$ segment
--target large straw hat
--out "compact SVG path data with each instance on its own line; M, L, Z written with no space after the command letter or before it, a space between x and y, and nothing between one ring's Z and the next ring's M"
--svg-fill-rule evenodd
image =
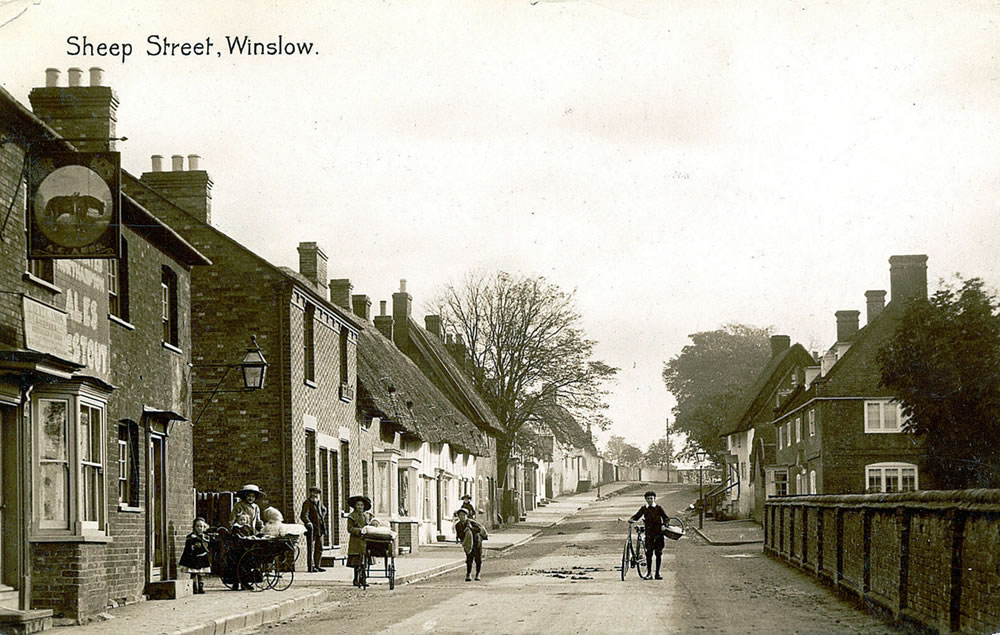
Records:
M236 494L240 499L244 499L247 494L251 493L255 494L259 499L265 494L257 485L253 484L248 484L243 486Z
M363 501L365 506L365 511L369 511L372 507L372 503L370 499L366 496L362 495L355 495L348 498L348 506L353 510L355 506L358 501Z

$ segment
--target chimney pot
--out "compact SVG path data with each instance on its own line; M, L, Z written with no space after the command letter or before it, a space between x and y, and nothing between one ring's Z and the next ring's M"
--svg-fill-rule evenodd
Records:
M886 293L884 290L870 290L865 293L867 308L867 324L871 324L876 317L884 310Z
M200 162L200 156L195 154L191 154L187 156L188 160L188 171L195 171L200 170L199 164Z
M400 286L399 290L402 294L406 292L406 280L401 278L400 282Z
M45 72L46 79L45 86L48 87L58 87L60 78L61 72L58 68L47 68Z
M835 313L837 324L837 342L844 342L850 339L859 329L859 318L860 312L855 310L842 310Z
M387 301L383 300L381 301L380 302L380 316L384 316L386 315L387 307Z
M151 172L162 172L163 164L163 155L151 155Z
M68 79L69 77L68 85L71 87L77 87L81 86L81 83L83 72L80 68L74 67L68 69Z
M172 163L172 171L176 172L180 172L184 171L184 157L181 155L172 155L171 159Z
M772 357L779 355L790 347L790 336L784 335L773 335L770 337L771 353Z
M90 86L94 87L103 86L103 76L104 70L98 67L91 67L89 70L89 76Z

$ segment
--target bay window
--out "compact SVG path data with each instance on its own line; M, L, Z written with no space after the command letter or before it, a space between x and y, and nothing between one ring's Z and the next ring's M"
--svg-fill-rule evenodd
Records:
M32 398L34 428L33 461L33 488L32 533L34 538L103 535L106 528L106 487L104 475L106 460L106 392L79 381L68 384L48 386L34 391Z
M883 493L916 491L918 487L918 471L915 465L907 463L879 463L866 466L866 476L867 492L872 493Z

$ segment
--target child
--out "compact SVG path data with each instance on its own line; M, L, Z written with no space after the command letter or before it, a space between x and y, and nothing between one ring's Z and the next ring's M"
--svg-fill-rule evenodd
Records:
M293 535L297 536L305 533L305 527L302 525L286 523L283 522L283 516L279 510L273 507L267 507L262 513L262 518L264 522L264 526L261 535L265 537L280 537L288 535Z
M647 562L651 561L653 553L655 552L655 574L654 578L658 580L662 579L660 573L661 559L664 542L663 528L669 518L660 505L655 503L656 493L648 490L644 495L646 505L642 506L631 518L629 522L633 524L641 518L643 519L646 533L645 542L645 554Z
M248 514L244 513L237 513L232 528L232 534L242 537L249 537L254 535L253 529L250 525L250 518Z
M379 522L370 511L372 504L368 496L356 495L348 498L348 503L352 510L347 516L347 529L350 536L348 547L348 556L346 565L354 568L353 586L361 586L360 572L364 565L365 553L364 528L373 525L379 526Z
M471 573L473 561L476 566L475 580L479 582L482 563L482 542L485 537L485 529L478 523L470 518L467 510L462 506L455 512L459 519L455 526L456 540L462 544L466 555L466 576L465 581L471 581Z
M195 594L205 594L202 575L210 571L209 544L209 538L207 534L208 525L204 518L198 517L193 521L193 532L187 536L184 549L179 564L187 570L191 577Z

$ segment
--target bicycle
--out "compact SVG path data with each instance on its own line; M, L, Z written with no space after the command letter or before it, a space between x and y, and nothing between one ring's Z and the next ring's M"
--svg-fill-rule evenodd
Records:
M628 531L628 535L623 550L621 569L621 578L624 582L629 569L634 567L637 573L641 579L648 579L650 571L650 564L646 558L645 541L645 531L643 526L635 526L635 536L633 540L633 524L629 522Z

